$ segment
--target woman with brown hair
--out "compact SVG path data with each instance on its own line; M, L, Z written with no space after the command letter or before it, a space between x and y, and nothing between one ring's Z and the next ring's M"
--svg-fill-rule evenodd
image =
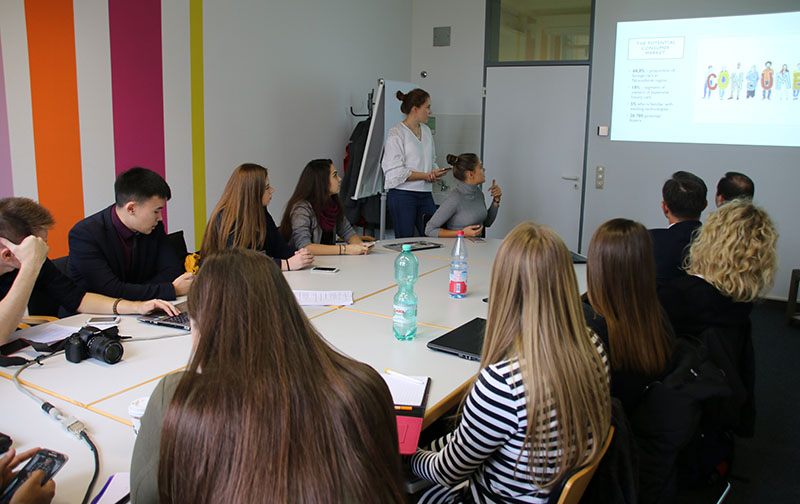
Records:
M401 101L400 110L406 116L402 122L392 127L387 134L381 164L385 179L384 187L387 191L387 205L393 224L395 237L400 238L413 236L415 227L420 235L424 235L423 215L433 215L436 209L431 192L433 182L440 180L449 169L439 169L436 163L435 148L430 128L426 124L431 114L430 94L418 88L407 93L397 92L396 97Z
M403 502L400 462L392 399L386 384L371 367L337 353L322 340L298 305L283 275L263 255L245 249L230 249L207 257L189 293L188 302L194 351L186 371L165 376L151 395L135 445L131 467L131 489L133 502L249 503L254 502Z
M563 242L553 230L527 222L513 229L501 244L492 269L487 324L479 374L462 406L461 419L455 431L432 444L432 451L420 450L410 459L414 474L438 484L426 493L419 502L546 502L551 488L571 471L593 460L599 453L610 427L610 402L606 359L601 341L585 324L570 254ZM467 487L448 488L468 480Z
M503 191L496 184L494 180L488 190L493 199L488 211L479 186L485 182L485 170L478 156L472 153L464 153L457 156L451 154L447 154L447 161L452 167L457 183L446 199L433 215L426 225L425 234L432 237L456 237L459 230L463 231L465 236L480 236L484 228L491 226L496 217Z
M330 159L316 159L307 164L301 174L294 192L288 202L279 228L282 237L292 246L306 249L315 255L352 255L367 254L371 247L363 242L344 215L344 208L338 195L341 180L335 167ZM338 235L346 244L335 244Z
M267 209L275 189L270 186L267 169L254 163L245 163L236 168L229 179L221 197L210 217L202 243L200 254L203 258L221 249L237 247L260 251L272 258L284 271L301 269L313 263L313 254L303 248L296 250L285 243Z
M654 257L649 233L642 224L628 219L617 218L606 222L595 231L588 248L587 263L588 297L591 306L585 305L587 323L604 341L608 350L611 364L611 395L620 399L626 411L632 411L647 386L661 375L670 361L674 338L671 326L659 303L656 290Z

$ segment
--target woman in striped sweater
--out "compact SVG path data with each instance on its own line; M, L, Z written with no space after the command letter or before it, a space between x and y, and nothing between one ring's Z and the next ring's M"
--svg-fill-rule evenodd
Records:
M420 450L410 459L415 474L436 484L419 502L508 502L545 503L552 487L571 471L589 462L598 454L610 426L610 403L607 360L600 339L586 327L570 255L562 240L551 229L529 223L522 223L509 233L499 249L492 272L486 335L481 358L481 370L462 406L460 422L456 430L433 443L430 451Z

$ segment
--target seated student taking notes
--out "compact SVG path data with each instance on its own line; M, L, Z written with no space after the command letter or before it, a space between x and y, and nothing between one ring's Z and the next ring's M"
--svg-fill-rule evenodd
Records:
M69 232L69 270L71 278L84 289L108 296L137 300L160 298L172 300L187 293L193 277L192 273L186 273L167 237L162 220L162 210L171 196L170 188L161 176L148 169L135 167L119 175L114 186L116 203L78 222Z
M28 301L32 293L40 294L68 312L107 314L145 314L160 308L172 315L177 314L175 307L166 301L155 299L144 301L133 301L87 292L62 273L46 256L48 249L46 242L48 230L54 225L54 219L48 210L30 199L13 197L0 199L0 345L12 338L17 325L24 315Z
M229 249L207 256L188 295L193 351L187 370L164 377L151 395L134 448L131 466L131 495L134 503L283 503L352 502L405 503L400 482L402 474L392 399L386 384L374 369L337 352L322 339L297 303L283 275L269 259L251 250Z
M493 199L488 211L479 185L485 182L485 169L477 155L470 153L465 153L458 156L448 155L447 160L453 167L453 175L457 180L456 185L449 194L446 200L436 211L425 226L425 235L432 237L456 237L458 230L463 230L465 236L480 236L484 228L490 226L495 220L502 196L502 192L493 179L488 191Z
M352 255L367 254L371 247L362 241L344 215L343 205L338 195L341 181L336 169L330 159L317 159L308 163L301 174L294 192L287 204L280 226L281 235L293 246L306 248L315 255ZM341 238L346 244L336 244L337 237Z
M610 403L607 360L601 340L586 327L570 253L553 230L527 222L516 226L501 244L492 269L486 332L480 363L481 370L463 404L460 421L455 431L433 443L430 450L419 450L411 458L411 467L415 475L436 483L418 502L511 502L546 503L551 488L574 469L594 460L598 455L610 428ZM452 488L466 480L466 487Z

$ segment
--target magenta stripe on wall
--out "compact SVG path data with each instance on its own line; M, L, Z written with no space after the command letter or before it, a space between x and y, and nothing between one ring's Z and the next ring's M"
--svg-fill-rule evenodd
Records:
M10 141L8 119L8 114L6 96L4 73L2 50L2 46L0 43L0 198L13 196L13 179L11 163Z
M115 169L117 174L134 166L142 166L165 176L165 158L163 102L162 66L161 9L160 0L109 0L109 17L115 161Z

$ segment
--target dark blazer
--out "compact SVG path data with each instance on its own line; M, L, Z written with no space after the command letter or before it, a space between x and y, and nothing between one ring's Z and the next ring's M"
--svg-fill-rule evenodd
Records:
M176 296L172 281L184 272L175 253L168 240L161 222L149 235L139 234L134 238L136 242L131 273L125 273L124 258L120 239L111 219L111 209L113 205L78 222L69 232L69 272L73 280L88 291L129 300L146 300L156 298L174 300Z
M653 246L656 269L656 277L657 285L663 285L673 279L685 274L680 268L685 257L688 253L688 247L692 239L692 233L701 225L701 221L683 221L675 224L668 228L649 230Z

